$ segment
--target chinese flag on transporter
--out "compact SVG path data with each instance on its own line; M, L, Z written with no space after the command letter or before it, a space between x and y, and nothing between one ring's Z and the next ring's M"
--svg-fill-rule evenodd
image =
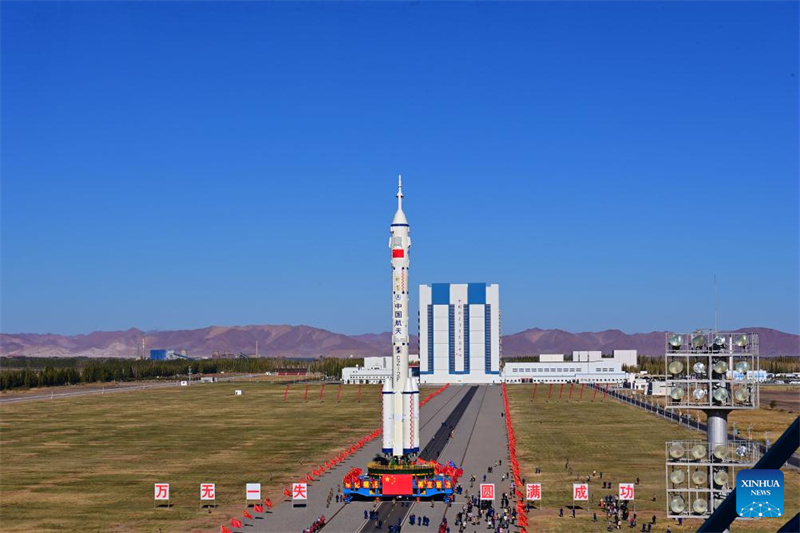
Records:
M388 474L382 476L383 492L386 495L412 495L413 489L413 476L410 474Z

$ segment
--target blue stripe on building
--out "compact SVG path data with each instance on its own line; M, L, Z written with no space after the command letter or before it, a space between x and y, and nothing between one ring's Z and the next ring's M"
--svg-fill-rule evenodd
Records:
M455 344L454 311L454 305L448 305L448 341L449 363L449 373L452 374L456 373L455 366ZM449 285L448 287L448 302L449 300Z
M486 304L486 283L468 283L468 304Z
M433 283L432 286L432 301L433 305L449 305L450 301L450 284L442 283Z
M491 370L491 305L486 303L485 308L485 372L490 374Z
M469 305L464 305L464 328L465 332L464 339L465 363L465 373L470 373L470 310Z
M428 354L428 371L419 373L423 374L434 374L434 332L433 325L434 321L433 316L433 305L428 305L427 310L428 348L427 346Z

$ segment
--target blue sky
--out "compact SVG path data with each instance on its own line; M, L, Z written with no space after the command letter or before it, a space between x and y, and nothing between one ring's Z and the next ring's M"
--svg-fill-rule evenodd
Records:
M396 174L403 172L407 214L413 230L411 283L486 281L500 283L504 333L535 327L585 331L618 328L628 332L711 327L714 315L713 275L719 279L720 327L767 326L798 333L798 144L798 4L794 2L606 2L428 3L2 2L0 29L2 331L73 333L125 328L164 329L243 324L306 324L345 333L388 331L390 283L388 227L394 211Z

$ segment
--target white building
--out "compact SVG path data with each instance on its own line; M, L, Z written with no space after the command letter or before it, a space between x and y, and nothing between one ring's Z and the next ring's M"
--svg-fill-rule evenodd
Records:
M620 383L626 380L626 374L621 370L622 363L614 358L603 358L601 352L575 352L571 361L566 361L563 354L546 354L545 361L533 362L505 362L502 377L505 383L532 383L536 382L551 383L564 383L568 382L585 383Z
M618 361L623 365L633 367L638 365L638 354L637 350L614 350L613 353L614 359Z
M386 379L391 377L392 367L392 363L391 356L364 357L364 366L346 367L342 369L342 384L383 384ZM412 363L419 360L418 354L409 354L409 361ZM416 367L410 367L411 376L419 379L414 371Z
M478 283L460 284L435 283L420 286L419 321L420 359L420 383L500 383L500 327L499 286L495 284Z
M364 357L364 366L346 367L342 369L342 380L343 384L382 384L384 380L391 377L391 356L378 356L376 357Z

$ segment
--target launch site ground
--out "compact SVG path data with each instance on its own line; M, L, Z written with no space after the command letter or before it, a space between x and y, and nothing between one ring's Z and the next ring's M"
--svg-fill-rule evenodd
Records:
M283 401L285 385L267 382L221 383L26 402L0 405L0 445L3 475L0 479L0 519L4 531L137 531L157 532L216 531L233 517L241 517L245 482L261 482L276 508L246 531L300 531L323 513L330 521L323 531L367 531L362 512L373 504L364 502L326 506L327 495L351 466L364 467L380 446L379 438L309 487L309 506L295 509L282 496L283 487L381 424L380 386L363 386L361 403L357 402L358 386L343 386L340 402L336 403L336 388L328 385L321 403L319 383L310 385L307 402L303 402L303 385L293 386L288 401ZM657 515L656 531L695 531L700 521L687 521L682 527L665 518L664 441L697 437L698 433L611 399L593 401L586 391L582 400L547 399L540 386L535 400L531 400L531 385L512 385L508 388L523 477L543 484L544 501L529 514L532 531L606 531L603 516L598 512L598 524L590 521L595 507L578 510L575 520L569 514L571 484L596 470L604 476L590 478L590 497L595 503L600 495L615 493L617 483L641 479L636 491L636 509L641 521ZM479 481L497 458L507 464L506 436L503 425L501 387L452 386L421 409L420 445L424 448L466 395L472 395L455 427L452 441L445 437L440 460L454 460L466 469L461 483L469 490L469 476L475 474ZM449 510L441 503L420 503L412 507L384 505L382 511L395 520L411 513L430 517L433 531L444 513L452 523L458 501ZM785 468L787 515L797 513L800 499L800 472ZM791 402L770 412L769 407L750 413L754 436L762 418L777 426L777 416L796 417ZM733 522L732 531L776 531L787 518ZM217 508L201 509L198 494L201 482L217 483ZM153 483L170 482L172 507L153 508ZM498 492L508 491L507 481L500 483L501 468L487 479L498 484ZM407 523L403 531L427 531ZM602 481L611 481L615 488L602 490ZM436 388L422 387L422 399ZM233 389L243 389L243 396L234 396ZM557 517L562 505L566 516Z

